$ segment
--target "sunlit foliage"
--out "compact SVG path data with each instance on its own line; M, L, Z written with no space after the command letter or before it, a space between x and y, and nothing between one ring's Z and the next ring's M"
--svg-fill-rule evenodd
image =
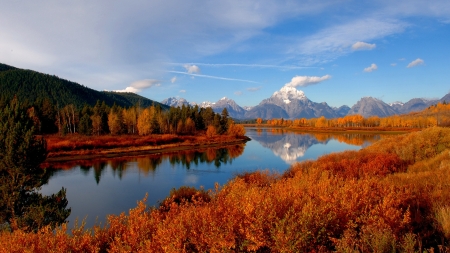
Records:
M317 161L305 161L294 165L282 175L266 171L238 174L233 180L208 192L186 187L173 191L158 209L148 207L144 200L127 214L109 216L105 227L96 227L86 230L78 226L70 233L64 226L54 232L46 228L37 233L26 233L22 231L4 232L0 234L0 249L10 252L29 250L43 252L55 251L88 252L312 252L415 252L449 250L450 242L449 232L450 180L450 129L432 128L419 132L383 139L360 151L350 151L322 156Z

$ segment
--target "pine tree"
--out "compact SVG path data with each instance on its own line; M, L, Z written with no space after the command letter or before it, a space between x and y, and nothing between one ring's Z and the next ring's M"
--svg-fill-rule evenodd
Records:
M28 117L24 111L20 109L18 101L14 98L11 104L0 110L0 227L6 227L11 230L22 229L30 231L34 231L41 227L46 225L57 226L64 222L70 213L70 209L66 209L67 204L66 193L64 188L56 194L49 196L43 196L38 191L43 184L47 183L52 171L39 168L40 164L46 159L46 143L44 139L35 137L33 123Z

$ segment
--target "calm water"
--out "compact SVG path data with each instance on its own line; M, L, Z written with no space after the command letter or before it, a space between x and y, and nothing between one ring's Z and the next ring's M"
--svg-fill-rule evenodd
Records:
M135 207L138 200L142 200L148 192L148 205L156 205L167 196L172 188L177 188L184 185L209 189L214 188L215 183L224 184L237 173L262 169L276 170L283 173L293 162L311 159L315 159L324 154L346 150L356 150L380 138L380 135L342 134L303 134L273 129L267 129L247 128L247 134L252 140L243 145L235 145L219 149L209 149L194 151L185 151L177 153L161 155L150 155L102 160L88 160L55 165L63 169L57 170L50 179L48 184L43 186L41 192L47 195L57 192L63 187L67 189L67 198L72 211L69 219L69 227L74 224L76 219L85 219L88 227L92 226L96 220L103 224L107 214L119 214Z

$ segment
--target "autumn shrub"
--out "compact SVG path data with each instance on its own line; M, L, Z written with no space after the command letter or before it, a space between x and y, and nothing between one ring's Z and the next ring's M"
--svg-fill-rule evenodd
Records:
M252 185L261 187L268 186L276 181L278 177L278 173L271 173L267 170L265 171L245 172L239 173L234 177L241 179L246 183Z
M446 206L444 206L436 207L435 215L437 224L443 233L447 240L450 240L450 205Z
M383 139L366 148L367 150L371 150L379 152L395 153L404 161L410 164L434 157L447 149L450 149L450 128L432 127L423 130L419 132L415 132Z
M160 210L169 210L173 204L178 205L191 203L195 204L200 203L206 203L210 202L211 198L207 191L203 189L199 190L193 187L183 186L179 188L171 190L169 196L160 203Z
M368 152L364 151L348 151L326 155L318 158L315 162L308 161L293 165L289 170L284 173L287 178L289 174L296 173L293 171L309 169L309 170L316 169L322 171L330 171L332 174L341 176L345 178L356 178L376 176L385 176L389 174L406 170L406 164L395 154L375 152Z
M443 252L449 247L450 156L446 145L448 129L432 129L418 133L390 138L360 151L350 151L322 156L315 161L306 161L294 165L282 175L265 171L248 172L239 174L227 183L208 192L190 187L182 187L171 192L158 208L149 208L143 200L127 214L110 215L105 226L69 234L64 233L64 226L53 233L48 229L31 235L20 231L0 233L0 248L10 252L36 251L41 252L59 251L64 252L377 252L417 252L425 249ZM209 159L213 159L218 151L209 147ZM430 139L419 148L415 146L425 139ZM187 160L193 159L190 154L186 153Z
M228 135L238 137L245 136L246 131L243 125L237 124L231 124L228 129L227 132Z

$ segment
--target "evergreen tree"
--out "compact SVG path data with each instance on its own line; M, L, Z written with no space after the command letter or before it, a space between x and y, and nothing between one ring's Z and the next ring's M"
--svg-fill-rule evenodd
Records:
M70 209L66 209L67 204L66 193L64 188L56 194L49 196L43 196L38 191L43 184L47 183L52 171L39 168L39 166L46 158L46 143L44 139L35 137L34 132L33 122L29 119L24 111L20 109L18 101L14 98L11 103L0 111L0 226L7 227L11 230L22 229L29 231L34 231L41 227L46 225L57 226L64 222L70 213Z

